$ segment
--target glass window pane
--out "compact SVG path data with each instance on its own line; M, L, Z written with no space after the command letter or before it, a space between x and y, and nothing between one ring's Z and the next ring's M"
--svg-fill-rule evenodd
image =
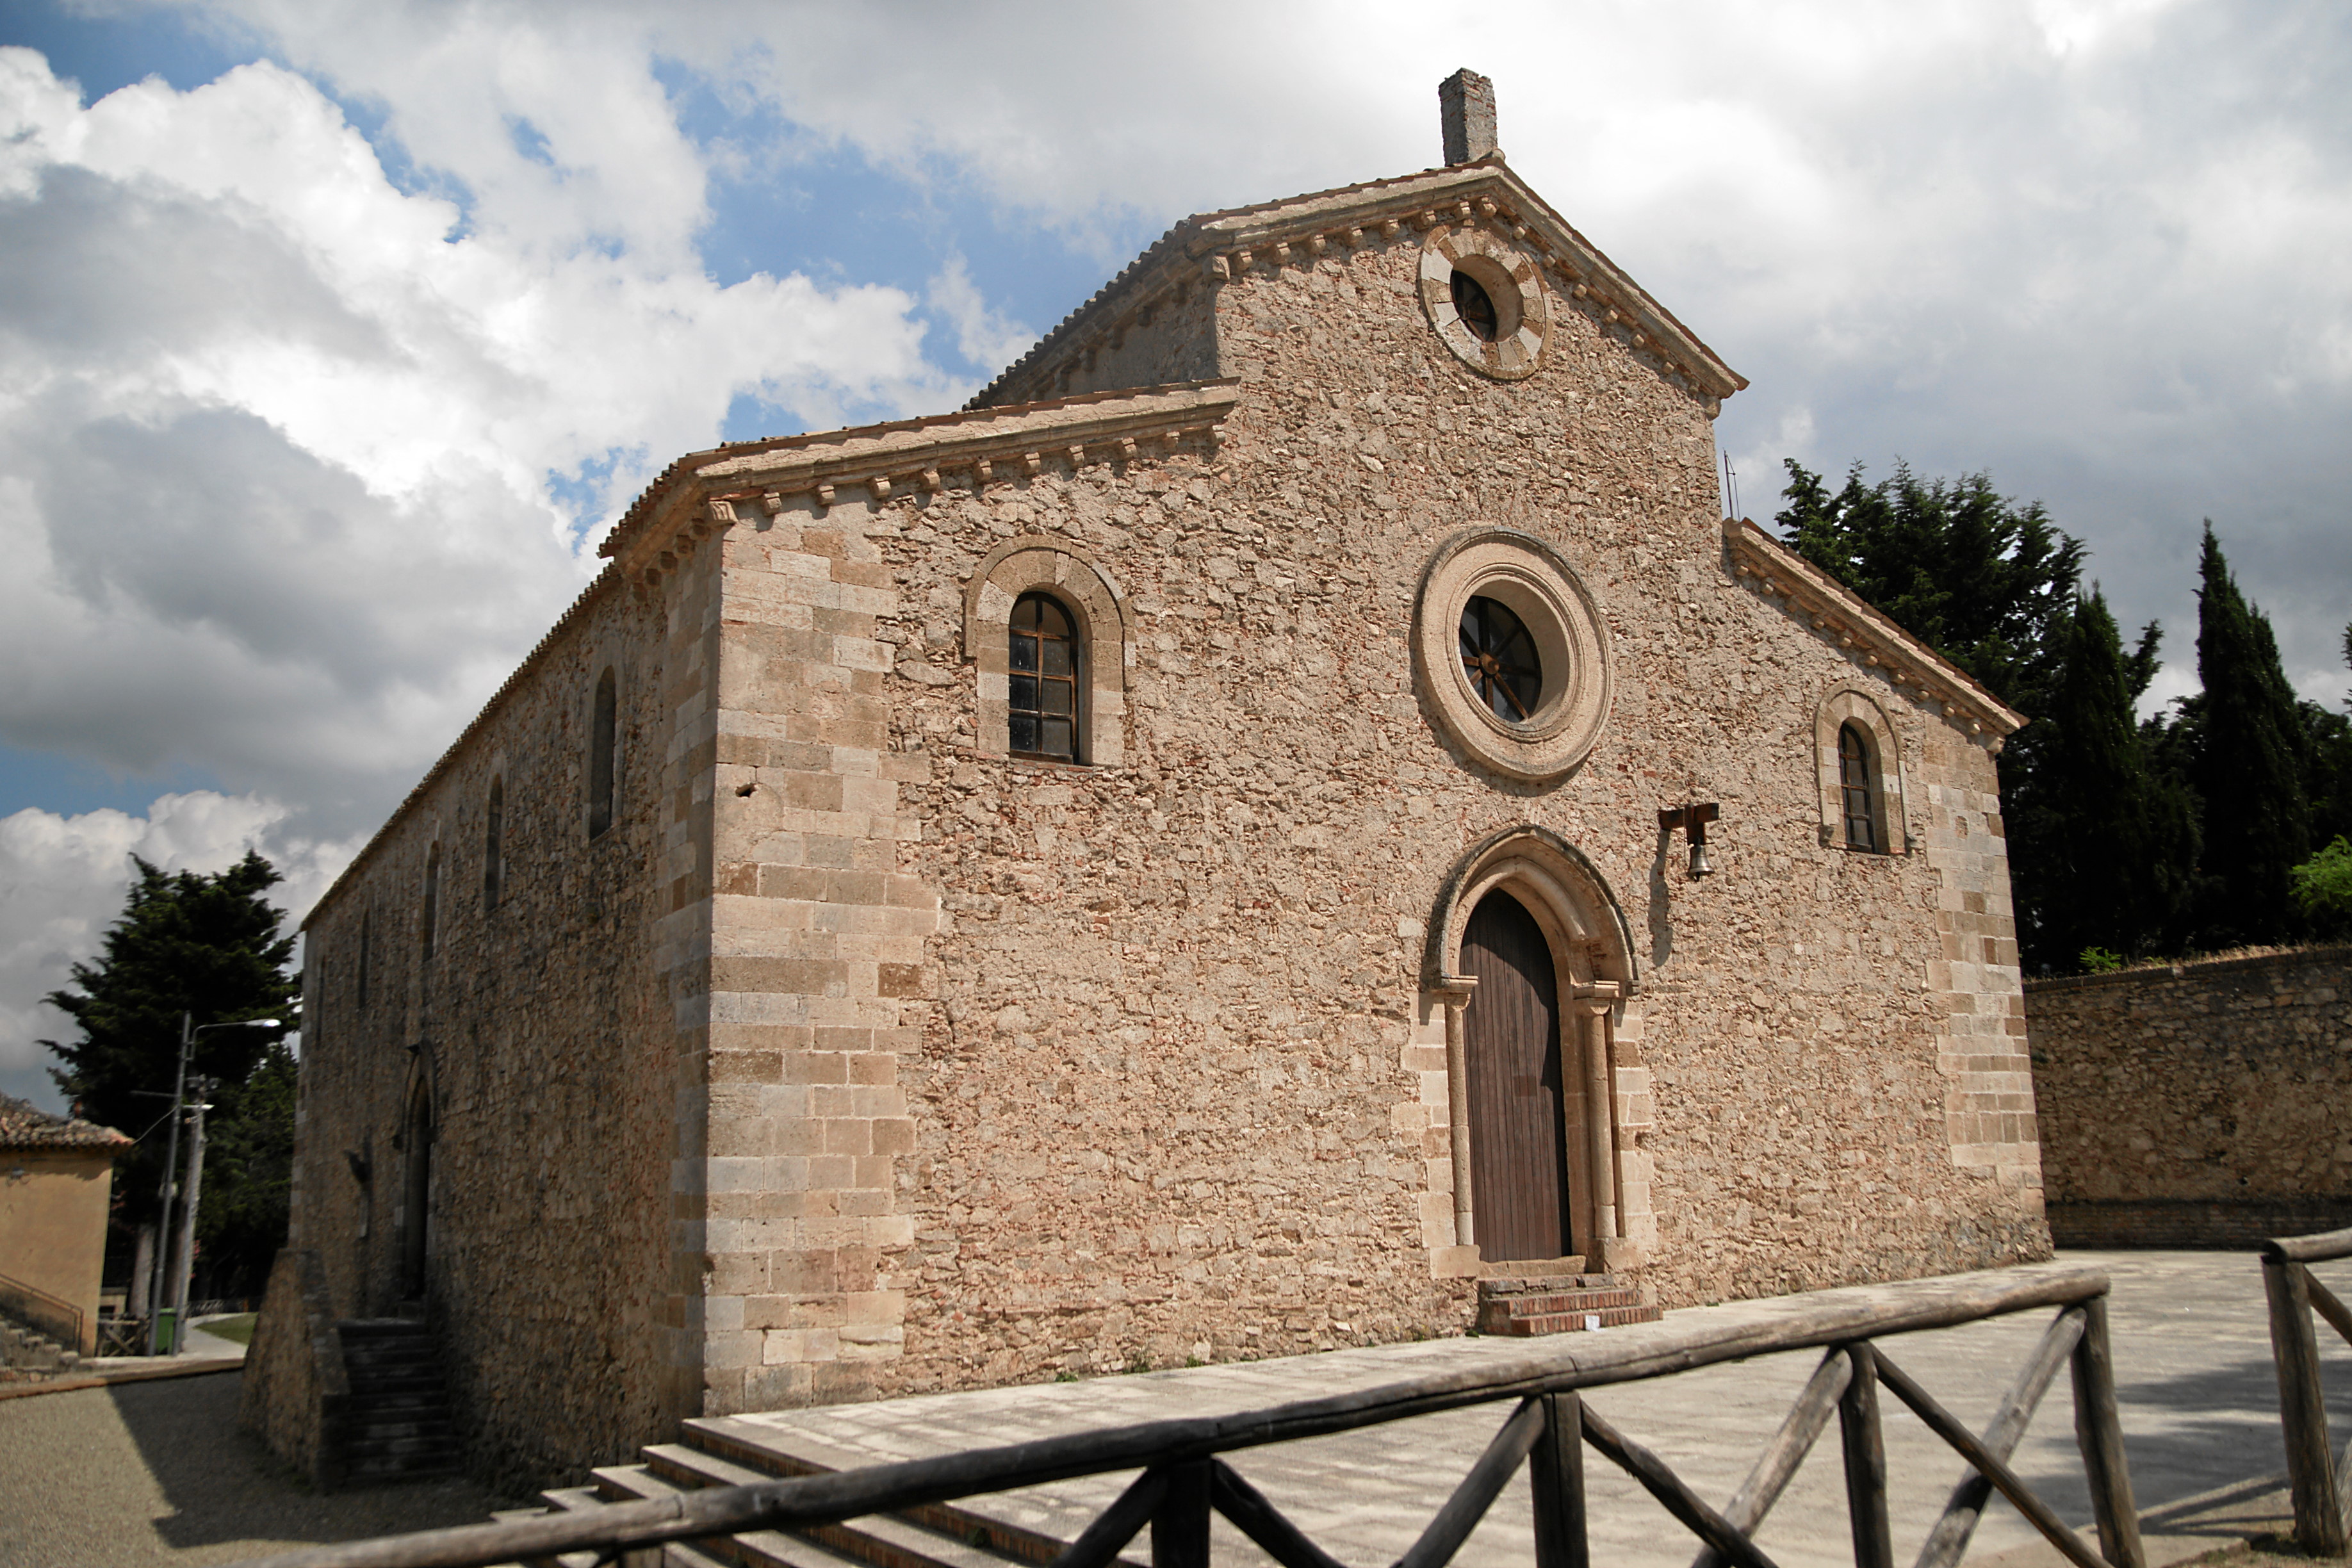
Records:
M1009 678L1009 704L1015 710L1035 711L1039 706L1038 695L1039 682L1036 677L1016 674Z
M1069 714L1074 712L1074 684L1063 681L1047 679L1037 682L1041 700L1038 705L1041 710L1048 713Z
M1074 732L1071 721L1065 719L1047 719L1043 721L1043 744L1036 749L1054 755L1075 759Z
M1065 637L1070 636L1073 628L1068 616L1059 604L1050 599L1041 597L1031 602L1036 606L1040 629Z
M1016 634L1012 637L1010 644L1010 668L1018 671L1030 671L1037 669L1039 644L1034 637Z
M1010 623L1013 627L1034 629L1038 624L1038 600L1034 597L1024 597L1017 602Z
M1041 648L1043 671L1047 675L1066 677L1072 674L1072 657L1073 646L1069 641L1061 639L1049 639L1042 642Z
M1010 717L1010 746L1013 751L1033 752L1039 750L1039 721L1034 715L1016 712Z

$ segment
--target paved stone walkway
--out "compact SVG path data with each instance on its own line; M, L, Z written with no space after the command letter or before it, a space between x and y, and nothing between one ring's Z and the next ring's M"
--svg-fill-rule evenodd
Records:
M2169 1563L2286 1524L2282 1497L2284 1458L2259 1264L2250 1255L2221 1253L2070 1254L2062 1261L2104 1268L2112 1279L2111 1326L2130 1467L2154 1561ZM1528 1342L1488 1340L1387 1347L1253 1363L733 1418L730 1423L846 1464L875 1463L1108 1425L1312 1398L1479 1356L1514 1354ZM1243 1454L1235 1465L1323 1547L1349 1564L1391 1563L1416 1536L1507 1414L1488 1406ZM1818 1361L1817 1352L1770 1356L1594 1392L1592 1405L1633 1437L1659 1452L1704 1496L1727 1499ZM2052 1316L2044 1310L1883 1342L1900 1364L1971 1427L1980 1427ZM1759 1544L1787 1568L1822 1568L1852 1562L1834 1424L1759 1534ZM1697 1543L1628 1479L1588 1449L1587 1470L1594 1558L1618 1568L1683 1568ZM1897 1556L1909 1562L1963 1472L1963 1463L1889 1394L1881 1396ZM2066 1376L2060 1374L2012 1465L2072 1524L2090 1522ZM1004 1495L982 1510L1066 1532L1105 1506L1129 1477L1114 1475ZM1524 1470L1470 1541L1461 1561L1484 1564L1533 1562ZM1969 1562L2008 1568L2063 1562L2017 1513L1998 1500L1974 1539ZM2331 1407L2352 1415L2352 1352L2328 1348ZM1218 1562L1266 1561L1219 1520ZM2340 1292L2352 1285L2352 1263L2319 1269Z

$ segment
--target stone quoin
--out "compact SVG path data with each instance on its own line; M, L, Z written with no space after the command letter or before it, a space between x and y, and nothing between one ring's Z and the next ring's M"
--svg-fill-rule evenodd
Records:
M1752 525L1720 518L1712 418L1745 382L1519 179L1496 150L1491 86L1465 72L1444 89L1445 167L1182 220L958 413L701 451L673 462L611 531L605 567L309 917L294 1248L316 1252L337 1313L378 1315L417 1301L446 1349L453 1412L478 1468L522 1478L619 1459L682 1417L1465 1332L1486 1281L1609 1271L1665 1305L1980 1267L2048 1255L1994 752L2021 720ZM1713 802L1703 879L1659 812Z

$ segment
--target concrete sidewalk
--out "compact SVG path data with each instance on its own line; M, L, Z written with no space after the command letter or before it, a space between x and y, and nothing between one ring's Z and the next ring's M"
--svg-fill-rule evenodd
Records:
M2102 1267L2112 1278L2111 1325L2126 1447L2153 1562L2166 1564L2285 1526L2283 1450L2260 1266L2250 1254L2202 1253L2067 1254L2061 1261ZM1528 1342L1487 1340L1393 1346L1267 1362L730 1418L720 1424L845 1466L906 1458L1114 1424L1276 1404L1389 1381L1420 1367L1514 1353ZM1237 1455L1234 1464L1325 1549L1348 1563L1391 1563L1418 1535L1508 1411L1488 1406ZM1592 1405L1717 1503L1732 1493L1817 1363L1817 1352L1769 1356L1593 1392ZM1963 1421L1980 1428L2052 1316L2037 1312L1881 1342L1891 1355ZM1833 1425L1759 1533L1759 1545L1788 1568L1825 1568L1853 1561ZM1587 1470L1593 1557L1626 1568L1685 1568L1697 1542L1631 1480L1588 1449ZM1889 1394L1881 1398L1897 1556L1910 1561L1964 1471L1963 1463ZM2062 1373L2011 1463L2071 1524L2089 1524L2089 1499L2073 1432L2071 1389ZM1106 1476L965 1502L965 1509L1067 1533L1109 1502L1129 1477ZM1465 1547L1462 1562L1531 1563L1529 1497L1523 1470ZM1997 1499L1972 1542L1969 1562L2014 1568L2063 1561L2019 1514ZM2334 1407L2352 1412L2352 1353L2326 1349ZM1220 1520L1217 1561L1242 1563L1266 1560ZM2352 1286L2352 1263L2318 1269L2339 1291Z

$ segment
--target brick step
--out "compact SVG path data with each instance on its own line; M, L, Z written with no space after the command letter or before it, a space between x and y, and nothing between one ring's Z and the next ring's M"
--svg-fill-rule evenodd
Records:
M444 1408L446 1403L445 1391L437 1384L432 1387L402 1392L372 1392L349 1397L346 1408L374 1413Z
M432 1454L353 1455L347 1461L344 1472L347 1481L359 1482L435 1478L455 1475L459 1471L456 1454L445 1448Z
M1662 1321L1663 1310L1654 1305L1637 1305L1606 1309L1598 1311L1545 1314L1507 1318L1502 1326L1486 1331L1516 1337L1526 1337L1571 1331L1580 1331L1595 1326L1604 1328ZM1599 1318L1597 1326L1588 1320Z
M1559 1274L1505 1275L1481 1278L1476 1283L1480 1296L1521 1294L1574 1289L1622 1288L1625 1283L1621 1277L1612 1274L1576 1271Z
M346 1376L351 1394L355 1396L400 1395L437 1391L445 1385L445 1375L438 1366L427 1366L394 1371L356 1369L346 1366Z
M447 1445L455 1441L453 1425L446 1414L425 1419L404 1418L393 1420L364 1419L346 1425L347 1441L354 1453L387 1442L418 1440Z
M1624 1289L1563 1292L1481 1300L1476 1321L1480 1333L1511 1333L1510 1323L1529 1319L1579 1317L1589 1314L1604 1315L1642 1305L1635 1290Z

